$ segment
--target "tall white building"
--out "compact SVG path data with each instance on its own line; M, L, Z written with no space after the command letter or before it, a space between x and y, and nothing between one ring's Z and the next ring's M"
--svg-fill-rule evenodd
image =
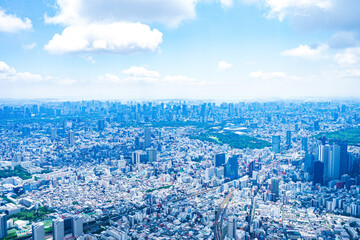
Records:
M45 238L45 233L44 224L41 222L37 222L39 223L33 223L32 226L32 239L35 240L44 240Z
M332 145L330 149L330 157L331 175L331 180L339 180L340 178L340 146L336 145Z
M230 216L228 222L228 238L231 239L235 239L236 237L236 232L237 226L236 228L237 223L236 222L236 218L234 216Z
M53 239L56 240L63 240L63 239L65 235L64 224L64 220L62 219L55 219L52 221L53 233Z
M319 160L323 162L324 162L324 177L326 181L337 180L340 178L340 146L333 144L335 145L320 145L319 148Z
M324 162L324 178L328 180L331 179L331 172L330 155L330 146L328 145L320 145L319 148L319 160L323 162Z
M72 222L72 230L73 236L77 238L78 237L82 235L83 233L83 217L79 215L77 215L73 217Z

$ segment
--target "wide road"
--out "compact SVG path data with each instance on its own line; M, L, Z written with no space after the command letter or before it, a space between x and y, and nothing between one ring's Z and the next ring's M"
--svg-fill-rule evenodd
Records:
M215 235L214 233L215 240L222 240L222 228L223 222L228 205L234 193L235 189L232 189L227 195L221 204L214 223L214 227Z

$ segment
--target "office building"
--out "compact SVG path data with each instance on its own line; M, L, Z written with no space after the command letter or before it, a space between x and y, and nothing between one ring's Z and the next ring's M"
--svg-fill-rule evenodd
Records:
M145 131L145 148L147 148L151 146L151 129L148 127L146 127L144 133Z
M339 180L340 176L340 150L341 150L340 146L334 144L330 146L330 145L326 144L328 145L320 145L319 148L319 160L323 162L324 162L324 177L326 182L333 180Z
M2 239L6 237L7 235L7 215L5 214L0 214L0 239Z
M275 153L280 153L281 150L280 149L281 140L280 136L272 136L272 151Z
M305 153L304 164L304 171L310 173L314 172L313 171L313 169L314 159L315 159L314 155L309 153Z
M292 143L291 136L291 131L288 130L286 133L286 145L289 149L291 146L291 141Z
M349 170L350 166L349 161L348 146L347 141L343 141L339 140L329 139L329 143L338 145L340 148L340 172L340 176L345 174L349 173Z
M237 229L236 224L237 226L236 218L234 216L230 216L228 220L228 232L227 237L230 239L236 239L236 231Z
M157 151L155 149L151 148L152 149L147 149L147 158L149 162L156 162L157 158Z
M273 196L273 201L276 201L279 196L279 182L280 182L279 178L274 178L276 177L272 178L271 177L270 190Z
M314 124L313 127L314 131L319 131L320 129L319 121L317 119L315 122L314 120Z
M308 138L304 137L303 137L301 141L301 145L303 152L304 150L306 154L308 151Z
M255 161L251 161L248 166L248 174L251 179L253 176L253 172L255 169Z
M229 178L231 180L237 179L239 177L238 172L239 165L238 162L238 155L234 155L230 157L229 158L226 164L225 165L225 178Z
M318 184L323 185L324 183L324 162L320 161L316 161L314 164L314 168L313 181L314 185Z
M324 163L324 177L326 180L327 182L330 178L331 180L331 171L330 154L330 146L328 145L320 145L319 148L319 160Z
M98 127L98 131L103 131L105 128L105 120L101 119L99 120L98 121L98 125L97 123Z
M141 151L136 151L132 153L132 164L135 165L140 164L140 159L142 151L140 150Z
M224 153L219 153L221 154L216 154L215 157L214 162L215 162L214 166L215 164L215 167L219 167L224 165L226 161L226 154Z
M75 141L75 138L74 133L71 129L68 134L68 141L69 145L74 145Z
M51 131L51 140L55 140L57 137L57 129L56 128L52 128Z
M82 235L83 233L83 220L82 216L77 215L73 217L72 222L72 232L73 236L77 238L78 237Z
M135 150L139 150L140 148L140 137L136 136L135 138L134 145Z
M72 234L73 230L73 222L72 217L67 217L69 218L65 218L64 221L64 235Z
M64 221L63 219L55 219L52 221L53 233L53 240L63 240L64 236L65 236Z
M331 145L330 150L330 172L331 172L329 180L339 180L340 178L340 146L336 145Z
M35 240L44 240L45 238L45 234L44 223L40 222L36 223L33 223L32 226L32 239Z

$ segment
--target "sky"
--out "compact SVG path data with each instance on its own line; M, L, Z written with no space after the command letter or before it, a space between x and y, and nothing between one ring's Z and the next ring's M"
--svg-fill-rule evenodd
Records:
M360 5L357 0L0 0L0 98L32 99L37 98L53 98L63 100L143 100L166 99L234 100L251 99L340 98L358 98L360 93Z

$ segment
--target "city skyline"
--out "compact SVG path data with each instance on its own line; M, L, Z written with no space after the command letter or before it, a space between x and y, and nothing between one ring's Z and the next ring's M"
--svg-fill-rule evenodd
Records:
M49 98L64 100L115 99L122 100L189 99L234 101L244 99L257 99L358 98L360 70L359 18L360 8L355 0L278 1L272 0L185 0L118 1L110 0L102 1L64 0L42 1L4 0L0 4L0 98L22 99Z

